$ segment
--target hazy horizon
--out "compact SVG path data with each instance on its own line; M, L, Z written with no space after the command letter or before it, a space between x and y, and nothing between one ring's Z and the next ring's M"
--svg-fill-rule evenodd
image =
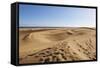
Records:
M31 5L23 5L23 4L21 5L20 3L19 8L19 27L95 27L96 23L96 10L92 8L83 8L67 7L57 7L47 6Z

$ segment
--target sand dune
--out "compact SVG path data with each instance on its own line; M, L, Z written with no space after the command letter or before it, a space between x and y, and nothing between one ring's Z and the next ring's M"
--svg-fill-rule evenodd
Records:
M38 63L53 62L70 61L88 60L95 60L96 58L96 33L95 28L86 28L82 27L84 28L62 28L46 29L37 29L39 30L35 29L34 30L32 29L21 29L20 27L19 34L19 63L21 64L34 63Z

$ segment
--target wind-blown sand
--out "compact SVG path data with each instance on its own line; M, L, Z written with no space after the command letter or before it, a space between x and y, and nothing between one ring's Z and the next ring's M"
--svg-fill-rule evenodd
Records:
M62 28L46 29L48 28L43 29L39 28L41 29L37 29L31 28L32 29L24 28L20 28L19 31L19 62L20 64L35 63L40 63L51 62L55 62L72 61L89 60L95 60L96 58L96 32L95 28L88 28L85 27L81 28Z

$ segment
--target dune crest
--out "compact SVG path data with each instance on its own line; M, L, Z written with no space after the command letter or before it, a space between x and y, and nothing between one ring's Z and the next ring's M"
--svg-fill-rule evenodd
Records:
M60 28L58 29L47 30L43 31L45 30L38 31L30 30L32 31L26 30L24 30L24 33L22 32L23 30L20 31L20 37L19 35L20 41L19 40L20 44L19 48L20 47L19 51L20 57L19 56L20 61L19 59L20 64L35 63L39 63L52 62L56 62L71 61L88 60L95 60L96 58L96 46L95 29L93 28L73 28L69 29L71 28L66 29L64 28Z

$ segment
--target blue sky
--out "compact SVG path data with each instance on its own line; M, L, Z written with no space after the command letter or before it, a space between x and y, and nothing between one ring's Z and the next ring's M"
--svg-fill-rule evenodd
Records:
M25 27L23 26L28 27L34 27L36 26L45 27L43 26L47 27L45 26L54 27L95 27L96 20L95 18L96 10L92 8L93 9L89 8L91 9L86 8L82 8L66 7L56 7L48 6L32 5L28 5L20 4L19 7L19 27Z

